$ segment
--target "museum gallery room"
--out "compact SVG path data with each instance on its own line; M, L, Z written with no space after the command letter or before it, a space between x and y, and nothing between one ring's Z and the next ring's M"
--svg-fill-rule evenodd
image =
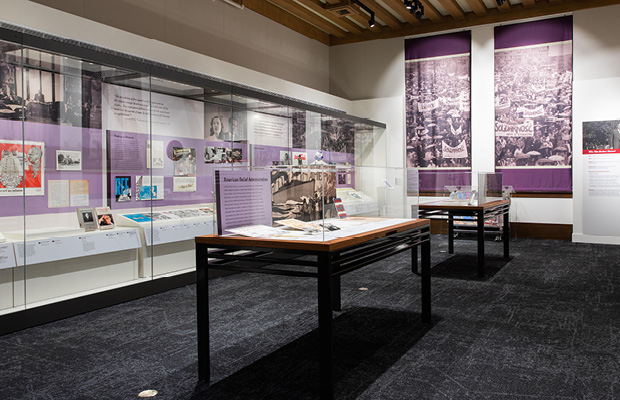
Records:
M620 0L0 0L0 365L0 399L609 399L620 398L620 43Z

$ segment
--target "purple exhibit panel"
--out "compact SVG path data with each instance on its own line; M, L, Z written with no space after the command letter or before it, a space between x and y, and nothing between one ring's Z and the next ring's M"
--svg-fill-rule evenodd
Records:
M471 48L470 43L471 35L469 31L464 31L455 33L412 39L406 39L405 44L405 60L414 60L434 57L438 57L458 54L469 53Z
M495 28L495 34L494 41L495 49L502 49L527 46L546 43L551 43L572 40L573 33L572 30L572 16L523 23L499 26Z
M25 203L25 211L27 215L35 215L55 213L75 212L75 207L48 208L49 180L88 180L89 194L89 207L99 207L103 205L102 172L102 130L67 126L24 122L24 133L22 139L22 123L18 121L10 121L0 120L0 128L2 132L2 140L44 142L44 167L45 191L43 196L26 196ZM56 150L82 151L82 171L56 171ZM3 205L0 209L0 217L24 215L24 200L23 195L18 196L6 196L1 199Z
M427 170L419 170L419 190L421 191L444 192L446 186L471 186L471 171L467 170L444 170L446 169L440 171L442 172Z
M116 176L132 176L132 201L124 202L116 202L112 193L110 205L112 209L129 209L139 207L149 207L149 201L138 201L135 192L136 176L163 176L164 184L164 198L160 200L153 200L153 206L184 206L200 203L209 203L213 201L213 172L215 168L222 168L240 166L245 166L247 162L231 164L227 163L205 163L203 156L206 146L219 147L229 149L240 149L243 156L243 161L247 161L247 144L232 142L207 141L203 139L175 137L152 135L152 141L163 141L164 157L164 168L146 168L146 142L151 139L148 134L108 131L108 153L110 188ZM174 192L174 162L172 158L172 151L173 147L195 148L196 154L196 192ZM129 156L122 149L135 149L134 153L135 163L127 159Z

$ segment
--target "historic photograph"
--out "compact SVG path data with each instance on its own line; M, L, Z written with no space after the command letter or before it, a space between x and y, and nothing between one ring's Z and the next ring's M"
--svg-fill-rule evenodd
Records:
M305 170L300 171L284 170L274 170L271 174L273 220L290 219L296 219L304 221L313 221L323 218L323 211L325 208L325 218L335 217L334 199L336 195L336 173Z
M407 167L440 168L471 167L470 97L470 55L460 55L429 59L407 61L405 68L406 76L406 141Z
M611 120L607 121L589 121L583 122L583 150L606 149L620 149L620 120Z
M497 167L547 167L570 166L572 162L572 43L561 42L506 50L497 50L495 56L495 158Z
M189 148L173 147L174 176L196 176L196 153L195 148Z
M62 170L69 171L78 171L82 170L82 151L56 150L56 158L57 162L56 169L60 171Z

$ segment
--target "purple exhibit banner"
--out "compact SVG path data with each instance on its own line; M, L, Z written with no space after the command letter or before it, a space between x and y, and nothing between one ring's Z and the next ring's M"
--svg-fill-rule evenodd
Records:
M272 200L271 179L270 170L253 171L241 170L215 170L215 189L217 213L218 234L230 234L228 230L244 226L261 225L272 226Z
M503 174L504 184L513 186L516 191L547 192L572 192L572 16L559 18L495 27L495 165L497 170Z
M414 167L424 169L471 169L470 94L470 82L471 68L470 64L471 38L470 30L451 34L405 40L406 137L407 167Z

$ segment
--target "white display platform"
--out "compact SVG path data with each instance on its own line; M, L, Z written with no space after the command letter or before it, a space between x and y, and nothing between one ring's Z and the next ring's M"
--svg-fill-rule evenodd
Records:
M62 232L50 232L48 236L41 236L37 238L13 243L17 262L17 266L29 265L107 253L140 248L141 244L138 235L138 230L134 228L115 228L111 230L84 232L77 235L73 234L66 235Z
M176 212L187 212L190 216L167 219L150 220L149 213L129 213L116 215L116 225L139 228L142 243L140 255L141 260L140 277L150 276L155 277L167 274L195 270L195 249L194 238L198 236L212 234L214 230L215 216L205 214L198 216L194 215L198 209L194 209L168 210L158 210L153 213L169 215ZM133 216L141 214L148 217L143 221L137 221Z
M0 269L12 268L16 266L16 261L13 243L2 243L0 246Z
M144 230L146 245L149 246L182 241L187 240L193 240L195 236L205 235L213 233L213 224L212 220L198 219L197 217L195 221L187 221L172 223L165 221L155 221L152 226L144 226Z
M347 188L345 189L337 189L337 196L341 199L346 211L347 215L353 216L353 215L376 214L379 210L379 205L374 199L362 192L357 190Z

